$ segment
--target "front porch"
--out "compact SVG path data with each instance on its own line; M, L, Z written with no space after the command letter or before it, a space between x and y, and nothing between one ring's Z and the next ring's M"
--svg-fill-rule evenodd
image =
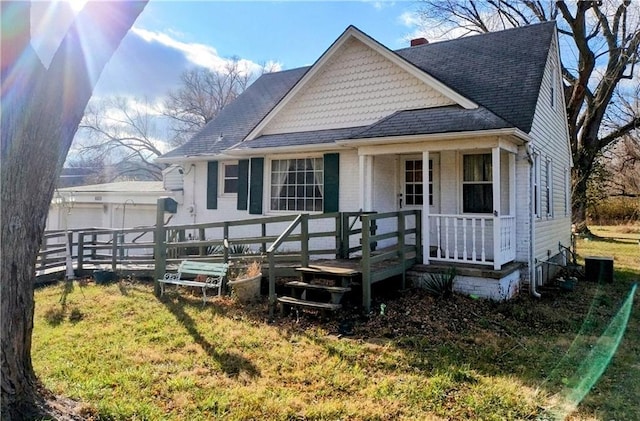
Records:
M164 203L162 198L158 206L158 226L119 230L91 229L57 233L55 238L46 235L38 266L42 273L56 269L68 273L75 270L76 274L89 274L96 269L110 270L123 276L128 270L143 273L155 272L152 277L159 280L166 271L186 259L229 263L236 265L252 260L262 261L264 276L268 277L270 305L273 311L277 301L275 286L277 277L299 276L298 269L320 264L338 267L347 263L356 273L351 278L359 283L363 308L368 312L372 299L372 284L391 278L398 279L398 289L405 288L406 273L423 259L423 219L420 210L380 213L346 212L339 213L256 218L247 220L174 226L164 226ZM464 217L458 222L456 217L431 215L430 221L435 224L439 247L433 249L432 266L441 265L457 266L478 261L491 270L494 221Z
M516 234L518 226L516 222L516 191L528 184L516 181L516 174L524 169L517 170L517 165L527 165L523 158L517 163L517 157L522 140L513 136L495 135L482 137L441 139L417 138L412 142L370 145L365 141L358 145L360 205L362 209L382 212L417 209L421 211L421 223L424 229L421 246L423 264L437 263L486 265L496 270L517 259ZM521 209L529 209L525 203Z

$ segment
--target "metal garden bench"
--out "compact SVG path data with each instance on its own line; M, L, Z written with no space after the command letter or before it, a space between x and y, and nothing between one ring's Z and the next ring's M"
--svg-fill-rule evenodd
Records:
M165 284L172 284L193 287L197 287L202 288L204 304L207 300L206 291L207 288L218 289L218 295L221 295L223 281L227 273L229 264L225 263L216 263L192 261L185 260L180 265L176 273L166 273L162 279L157 279L161 287L161 297L164 293ZM188 275L185 280L184 275Z

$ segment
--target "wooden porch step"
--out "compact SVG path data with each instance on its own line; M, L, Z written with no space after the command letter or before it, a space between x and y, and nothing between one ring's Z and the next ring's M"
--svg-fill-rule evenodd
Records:
M338 310L342 308L341 304L319 302L300 299L295 298L286 296L277 297L277 301L283 305L283 312L284 310L284 306L294 307L293 306L309 308L314 309L334 311Z
M295 288L306 289L310 289L324 291L331 293L339 293L343 294L351 291L351 288L347 287L328 286L298 281L290 281L284 285Z
M336 267L330 266L310 265L306 267L300 267L295 270L304 273L320 274L324 274L345 277L343 276L351 277L356 276L360 273L356 270L346 268Z
M351 288L347 287L331 286L311 283L300 281L292 281L285 284L285 285L291 288L291 294L294 298L306 300L307 298L307 291L326 293L330 295L330 302L333 304L339 304L342 300L344 294L351 291Z
M333 279L343 287L347 287L353 284L354 280L358 279L361 273L357 270L348 268L332 266L311 265L297 268L296 271L300 273L301 282L310 282L314 279L323 278Z

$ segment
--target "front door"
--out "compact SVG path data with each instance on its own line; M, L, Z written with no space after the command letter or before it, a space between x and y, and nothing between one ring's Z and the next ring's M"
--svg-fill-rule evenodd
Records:
M398 206L400 210L409 209L422 209L425 204L429 204L429 213L439 213L440 206L439 189L439 155L430 155L428 167L429 179L428 187L425 189L425 180L423 180L423 161L421 155L413 155L403 156L401 160L399 195L398 200Z
M398 204L399 210L416 209L423 210L424 206L428 204L430 214L436 214L440 212L440 175L439 154L430 154L428 166L429 182L426 183L423 176L424 166L421 153L420 155L410 155L402 156L400 162L400 182L398 200ZM408 242L415 243L415 238L407 238ZM430 229L424 233L432 231Z

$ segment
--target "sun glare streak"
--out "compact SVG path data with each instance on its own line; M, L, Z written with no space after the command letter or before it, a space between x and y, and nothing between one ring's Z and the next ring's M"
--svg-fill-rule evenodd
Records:
M550 414L557 420L562 420L575 410L580 403L586 396L604 372L615 354L621 342L630 317L635 293L638 285L634 283L628 296L618 312L575 372L573 377L565 381L566 386L560 394L560 401L556 408L551 409Z
M62 0L67 2L71 8L76 14L81 10L82 10L88 0Z

